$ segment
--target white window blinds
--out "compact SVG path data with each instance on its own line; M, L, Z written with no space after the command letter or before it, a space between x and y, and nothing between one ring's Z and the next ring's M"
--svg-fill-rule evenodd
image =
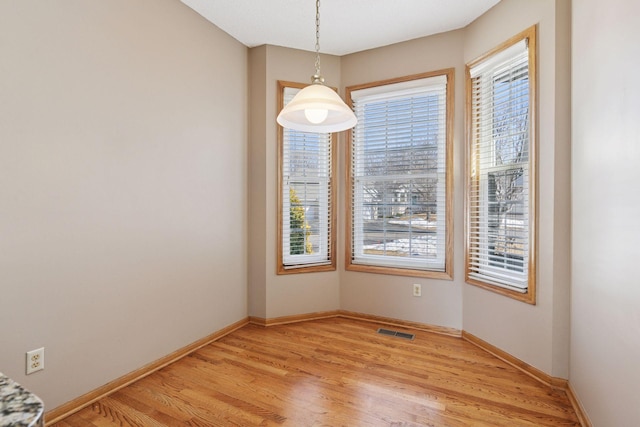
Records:
M469 279L525 293L528 287L530 247L530 223L532 216L530 212L531 190L530 161L531 155L529 58L526 39L475 65L470 69L471 83L471 99L470 180L468 184L468 237L467 274Z
M446 248L446 206L447 76L441 75L398 83L384 85L353 91L351 96L358 122L352 133L351 173L352 241L351 263L357 264L425 270L444 271Z
M301 132L283 128L282 155L282 216L282 261L285 267L329 264L332 255L330 242L331 228L335 225L330 222L331 202L331 134L324 133ZM284 106L288 103L300 89L285 86L283 97Z

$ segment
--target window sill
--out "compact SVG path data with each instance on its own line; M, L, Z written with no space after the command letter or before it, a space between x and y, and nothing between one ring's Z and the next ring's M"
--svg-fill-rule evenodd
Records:
M305 265L285 267L284 265L279 265L277 270L277 274L280 275L298 274L319 272L334 271L336 270L335 260L328 264L323 264Z
M436 271L412 269L405 268L377 266L361 264L355 264L349 261L346 266L346 270L351 271L380 274L426 278L446 280L453 280L453 275L452 277L450 266L446 266L445 271Z
M533 305L536 305L535 285L533 285L530 283L525 293L519 292L484 282L470 278L467 276L465 281L467 283L498 294L526 303Z

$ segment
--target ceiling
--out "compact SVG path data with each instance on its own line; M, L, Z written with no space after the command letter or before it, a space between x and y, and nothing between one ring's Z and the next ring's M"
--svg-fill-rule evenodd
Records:
M465 27L501 0L322 0L320 7L320 52L329 54L343 55ZM268 44L311 51L315 51L315 0L180 0L185 4L245 45L251 47Z

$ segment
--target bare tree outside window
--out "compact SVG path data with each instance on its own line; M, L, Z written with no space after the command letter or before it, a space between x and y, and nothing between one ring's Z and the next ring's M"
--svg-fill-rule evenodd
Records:
M489 261L491 265L522 272L524 268L525 247L523 243L528 232L524 218L527 212L526 185L526 168L522 166L528 163L528 141L529 129L528 110L529 106L528 97L529 85L525 67L511 71L508 75L494 79L493 92L494 105L493 112L493 163L497 170L488 173L488 211Z

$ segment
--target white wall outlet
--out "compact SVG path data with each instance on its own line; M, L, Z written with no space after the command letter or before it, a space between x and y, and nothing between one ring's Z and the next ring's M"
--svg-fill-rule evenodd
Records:
M44 369L44 347L26 352L26 374L28 375L33 373Z
M421 284L413 284L413 296L416 297L421 297Z

